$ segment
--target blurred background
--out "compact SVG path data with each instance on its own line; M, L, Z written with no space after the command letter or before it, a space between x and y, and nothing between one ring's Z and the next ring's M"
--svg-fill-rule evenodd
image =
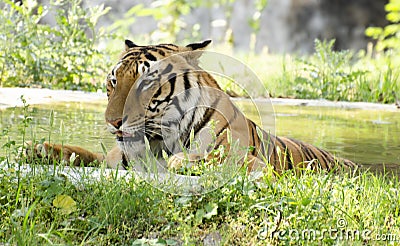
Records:
M247 51L252 50L260 52L264 49L274 53L312 53L314 49L313 43L314 39L336 39L334 49L365 49L372 39L367 37L364 32L367 27L374 26L382 27L388 24L384 7L388 0L224 0L220 1L180 0L176 1L168 0L163 1L113 0L106 1L94 0L83 0L79 5L90 8L104 4L105 8L110 7L110 11L99 20L98 26L109 27L117 33L129 37L138 37L147 41L158 42L169 42L196 41L206 39L211 39L216 43L228 43L236 49ZM46 15L40 22L56 26L55 12ZM42 0L37 2L48 7L52 3L46 0Z
M1 65L0 86L34 87L93 91L104 90L104 76L115 62L124 46L123 40L128 38L139 44L174 43L180 45L212 38L214 42L210 50L234 56L249 65L261 78L270 92L254 96L264 96L302 98L323 98L332 100L365 101L388 103L398 103L399 90L400 12L400 0L227 0L213 1L161 0L157 1L117 0L102 1L98 0L25 0L19 1L1 0L0 21L2 26L0 37L0 59Z

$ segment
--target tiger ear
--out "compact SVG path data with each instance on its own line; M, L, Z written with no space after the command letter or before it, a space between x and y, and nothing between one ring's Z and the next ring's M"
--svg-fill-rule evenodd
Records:
M202 50L206 48L212 41L213 40L205 40L205 41L198 43L192 43L185 46L189 48L192 50Z
M126 51L131 48L137 47L139 45L137 45L130 40L126 39L125 42L125 49Z
M203 50L213 41L209 40L205 40L205 41L198 43L192 43L185 46L185 54L187 51L187 54L185 56L188 61L194 64L196 64L198 63L198 59L200 58L203 52L200 52ZM189 52L191 51L196 51L194 52Z

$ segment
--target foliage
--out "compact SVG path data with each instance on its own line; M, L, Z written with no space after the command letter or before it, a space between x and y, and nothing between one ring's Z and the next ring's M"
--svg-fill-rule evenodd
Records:
M312 56L305 59L298 59L297 64L300 71L296 72L295 84L293 90L296 97L303 98L322 98L332 100L359 101L368 101L389 103L396 101L396 94L400 88L399 74L399 70L390 65L391 59L387 57L383 60L374 60L365 56L360 58L355 57L350 51L333 51L334 40L328 41L323 41L315 40L315 52Z
M81 180L77 182L56 171L55 175L46 165L38 163L43 171L32 171L20 176L20 183L15 182L18 176L17 168L0 169L0 176L3 181L0 186L2 211L0 222L0 240L5 243L38 245L45 244L66 244L103 245L113 244L148 245L175 245L202 244L209 235L218 235L220 245L267 244L277 244L284 245L290 241L297 245L313 245L347 243L363 245L373 243L377 235L399 235L399 211L398 180L367 173L358 176L344 175L336 176L324 174L306 173L300 177L289 172L273 181L266 178L260 188L254 182L247 180L244 174L240 174L222 188L201 196L184 197L167 194L136 178L129 179L118 178L113 174L94 180L90 171L84 173ZM61 198L67 198L73 205L73 209L66 210L57 203ZM308 238L300 233L315 230L317 238ZM335 233L321 236L322 231ZM348 235L344 233L356 231L360 233Z
M383 28L379 27L371 27L367 28L365 32L367 36L371 37L377 40L376 49L378 51L390 50L394 52L394 54L400 54L400 0L390 0L388 4L385 5L385 9L388 13L385 18L391 23Z
M215 8L222 10L223 15L222 20L226 23L225 30L229 33L229 24L235 0L226 0L214 1L208 0L204 1L198 0L193 1L185 0L168 0L164 1L153 1L150 5L142 4L138 4L129 9L124 15L122 19L116 21L110 28L110 30L118 30L119 35L129 35L132 28L137 22L139 17L148 16L157 22L157 28L148 34L144 34L145 37L139 37L145 41L162 42L175 42L183 40L190 41L200 41L198 40L210 37L201 37L200 28L207 28L198 23L191 24L187 22L187 16L191 15L195 9L204 8L211 12ZM248 26L252 28L255 33L259 31L260 27L260 21L261 13L267 5L268 0L257 0L253 2L255 11L252 17L249 17ZM208 24L211 25L214 20L210 19Z
M125 35L129 35L132 25L137 22L137 18L147 16L153 18L157 23L157 28L148 35L148 37L143 37L146 39L158 42L162 42L166 41L171 42L176 42L179 34L182 30L192 28L191 34L193 34L192 39L198 38L199 23L189 28L184 20L184 17L190 14L193 8L197 8L201 6L209 6L213 4L209 1L192 1L182 0L176 1L169 0L165 1L155 1L149 6L145 6L145 4L138 4L134 6L126 12L121 20L117 20L110 28L111 31L118 30L118 33Z
M314 56L308 59L300 59L299 61L303 70L304 74L297 77L296 80L297 86L295 92L305 98L314 98L319 97L334 100L349 100L353 93L352 89L355 88L355 82L361 78L366 73L358 70L354 71L349 66L353 56L351 52L347 51L334 51L333 46L336 40L326 41L315 40L315 51Z
M102 81L98 81L98 75L104 71L107 64L104 60L104 55L95 47L98 40L105 37L103 30L96 30L96 24L99 18L108 12L109 8L104 8L104 5L85 9L81 7L81 0L65 1L52 1L49 6L41 5L35 0L25 1L22 6L9 0L4 0L4 8L0 10L0 20L3 32L0 38L0 59L1 67L0 80L1 86L36 86L54 88L95 90L100 87ZM55 12L56 26L42 24L42 19L51 11Z
M387 102L398 101L400 96L400 85L399 78L400 74L399 67L400 62L399 58L400 50L400 0L390 0L388 4L385 5L385 9L388 13L385 18L391 23L383 28L379 27L370 27L366 29L365 34L370 37L371 37L377 41L375 48L377 54L377 58L370 62L374 62L379 64L378 70L380 75L377 86L381 91L373 91L371 95L375 95L373 100Z
M104 74L112 64L110 58L118 52L113 47L120 47L121 40L130 35L130 28L137 24L138 18L146 16L157 21L158 27L154 32L134 38L140 42L175 42L175 40L198 41L200 37L200 24L188 25L184 17L190 14L197 8L223 8L228 22L232 11L234 0L212 1L155 1L148 6L144 4L138 4L125 13L123 17L107 29L95 27L99 18L110 10L102 5L90 8L82 8L81 0L68 1L54 0L48 6L39 4L37 0L28 0L21 6L9 0L3 0L4 8L0 9L0 19L3 32L0 36L0 86L11 86L56 88L93 91L104 87ZM369 54L356 55L349 51L333 51L334 41L315 41L315 54L299 59L294 58L297 62L292 62L288 56L249 53L245 55L229 52L247 62L261 78L269 92L261 89L258 96L276 96L306 98L323 98L333 100L364 101L391 103L396 102L400 96L399 63L398 53L399 29L399 1L392 0L385 8L389 11L388 19L394 23L384 28L369 28L366 33L378 39L377 49L391 52L381 52L381 56L373 57ZM267 4L267 0L258 0L254 1L256 13L249 22L255 33L260 28L259 23L260 14ZM56 25L52 26L42 23L42 19L51 12L55 12ZM107 49L100 51L99 46L111 32L115 32L115 41L107 40ZM242 91L231 88L231 94L245 96ZM214 46L213 51L218 51L218 47ZM225 48L222 52L227 53Z

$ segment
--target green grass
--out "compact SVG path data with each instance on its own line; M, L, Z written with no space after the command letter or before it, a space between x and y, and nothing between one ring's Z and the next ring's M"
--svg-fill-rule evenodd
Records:
M0 159L0 243L15 245L195 245L209 242L213 236L222 245L319 245L378 244L377 237L391 237L383 243L397 244L400 237L400 205L398 177L380 175L366 172L355 175L346 173L338 174L305 172L302 176L295 176L292 171L285 172L282 176L273 178L267 175L257 183L249 179L243 170L222 187L201 195L193 196L173 195L160 190L138 177L128 179L116 177L117 170L94 179L95 170L105 170L100 168L85 172L77 179L65 174L63 165L55 163L59 168L55 169L45 160L38 160L30 165L31 169L27 170L23 160L14 160L20 144L9 138L3 147L6 153ZM23 119L17 126L24 139L29 136L31 121L29 105L23 107ZM54 121L54 114L50 114L50 126Z
M264 245L268 243L284 245L335 244L375 244L380 242L373 240L379 236L397 235L397 241L400 237L399 196L399 182L397 177L387 177L366 172L357 175L343 174L339 175L310 173L297 177L288 172L274 180L265 178L260 185L247 179L245 175L239 174L223 187L201 196L183 197L162 192L139 178L132 178L128 180L110 175L94 180L90 172L83 174L83 178L78 182L58 172L52 172L47 165L37 164L45 171L39 172L38 168L22 173L17 165L3 161L3 166L0 170L1 183L0 188L0 242L21 245L63 244L84 245L130 245L134 243L158 243L162 245L194 245L201 244L206 236L217 235L222 245ZM68 196L75 202L70 210L65 207L69 204L59 205L54 200Z
M400 71L399 69L400 61L397 56L383 53L375 53L371 51L361 51L357 54L351 51L333 51L334 40L328 41L323 41L315 40L315 53L306 56L269 54L268 52L254 54L253 52L243 53L236 53L224 46L218 46L210 48L214 51L229 55L243 62L251 69L255 72L264 85L266 90L259 90L253 97L267 96L296 98L307 99L326 99L336 101L356 101L389 103L393 103L400 98ZM235 92L240 94L240 90ZM221 86L226 89L225 85Z
M366 245L383 243L398 244L395 240L378 241L374 239L383 237L400 240L400 220L399 181L397 177L379 175L366 172L357 175L343 174L338 175L306 172L300 177L288 172L273 180L267 177L259 183L251 182L242 171L224 186L211 192L197 196L181 196L165 193L138 178L127 180L109 174L95 181L89 171L78 182L59 172L51 170L53 166L44 161L35 162L31 171L22 172L24 166L14 160L20 144L9 138L3 146L6 154L0 157L0 243L15 245L130 245L134 244L161 245L197 245L209 240L213 236L219 240L221 245L266 245L270 244L291 245L347 245L351 244ZM22 121L14 125L25 139L29 138L29 130L33 121L27 104L22 109ZM48 139L53 139L52 132L55 114L50 114L50 126ZM7 127L1 134L3 140L7 135Z

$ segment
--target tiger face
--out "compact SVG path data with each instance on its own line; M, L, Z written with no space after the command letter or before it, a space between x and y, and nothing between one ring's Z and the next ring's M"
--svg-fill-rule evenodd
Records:
M201 50L210 44L210 39L201 43L195 43L184 46L178 46L171 44L164 44L144 46L135 45L132 41L125 40L125 51L121 54L120 59L107 76L107 90L108 104L105 114L108 130L115 135L121 148L128 142L135 142L134 146L128 152L132 153L141 152L143 147L144 121L145 117L152 118L152 114L156 115L163 111L163 107L167 107L167 100L163 102L158 101L154 96L162 98L169 98L165 93L171 92L174 88L166 88L172 84L162 82L173 79L171 74L172 68L171 62L167 64L165 63L157 64L161 61L169 58L173 60L173 70L182 70L187 69L186 65L191 64L195 67L197 58L200 56L197 51L192 56L187 54L192 51ZM148 127L146 134L153 134L153 139L161 138L161 133ZM179 69L179 64L183 65ZM155 125L160 122L154 122ZM147 109L145 113L143 109ZM150 126L153 124L149 122Z

